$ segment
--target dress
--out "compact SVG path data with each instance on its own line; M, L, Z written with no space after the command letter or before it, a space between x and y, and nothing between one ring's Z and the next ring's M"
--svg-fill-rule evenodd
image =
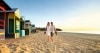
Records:
M51 36L51 27L50 26L46 26L46 32L47 36Z

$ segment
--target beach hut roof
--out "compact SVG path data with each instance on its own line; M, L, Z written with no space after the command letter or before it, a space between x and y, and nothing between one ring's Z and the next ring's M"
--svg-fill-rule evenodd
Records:
M17 8L13 8L12 10L8 10L5 12L14 12L19 9ZM2 11L0 11L0 12L4 12Z
M7 10L12 10L10 6L3 0L0 0L0 6L4 7L6 11Z
M25 22L30 22L30 20L25 20Z
M30 25L33 27L35 27L35 24Z

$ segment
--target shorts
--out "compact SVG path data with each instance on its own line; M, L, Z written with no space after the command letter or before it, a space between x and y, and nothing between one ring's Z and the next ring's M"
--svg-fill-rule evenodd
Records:
M54 33L52 31L51 33L51 37L53 37Z

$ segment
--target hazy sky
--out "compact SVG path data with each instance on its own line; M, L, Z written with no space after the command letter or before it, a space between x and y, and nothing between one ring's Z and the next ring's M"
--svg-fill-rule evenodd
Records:
M100 0L5 0L9 5L10 6L13 8L19 8L20 10L21 15L25 17L25 19L27 19L31 20L32 24L34 24L38 27L45 27L46 24L49 20L50 22L53 21L57 28L61 28L65 30L100 30Z

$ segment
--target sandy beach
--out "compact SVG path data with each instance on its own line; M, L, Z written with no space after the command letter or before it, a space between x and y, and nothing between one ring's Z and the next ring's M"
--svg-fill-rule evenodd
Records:
M48 43L46 34L43 33L43 32L40 32L32 34L31 35L16 39L10 39L12 38L4 40L0 40L0 53L100 53L100 35L93 34L89 34L73 33L68 33L62 32L60 33L59 31L58 35L54 35L54 40L53 42L49 42Z

